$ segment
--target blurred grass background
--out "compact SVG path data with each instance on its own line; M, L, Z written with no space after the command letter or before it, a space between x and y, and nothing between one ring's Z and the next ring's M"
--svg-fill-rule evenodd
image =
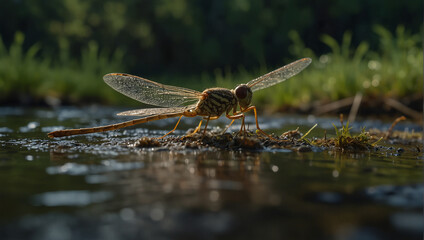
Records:
M139 104L123 96L108 87L101 79L104 74L112 72L125 72L141 76L158 82L202 90L209 87L218 86L232 88L302 57L312 57L313 63L298 76L269 90L263 90L255 93L254 104L274 110L290 107L300 107L315 101L329 102L353 96L359 92L370 98L380 98L389 97L401 100L413 96L422 97L423 79L422 2L417 0L401 1L366 0L350 1L337 0L267 1L254 0L208 1L181 0L171 1L99 0L27 1L1 0L0 8L0 104L46 104L50 105L99 103L104 104L135 105Z

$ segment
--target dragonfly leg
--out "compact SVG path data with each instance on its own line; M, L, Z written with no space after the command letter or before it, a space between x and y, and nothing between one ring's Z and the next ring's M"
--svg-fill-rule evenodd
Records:
M190 137L192 136L200 130L202 123L203 119L201 119L201 120L196 128L192 133L188 134L187 135L182 137L183 140L185 137Z
M190 134L195 134L196 133L200 130L203 120L203 118L199 123L195 130L194 129L193 133Z
M177 123L173 129L171 131L164 135L156 139L161 139L175 131L180 122L180 121L183 116L184 115L181 115L178 121L177 122Z
M243 115L242 121L241 125L240 132L246 132L245 121L245 116Z
M240 112L236 112L235 115L228 115L227 113L226 117L233 120L232 121L230 124L231 125L234 121L234 120L242 118L242 122L241 127L239 133L243 132L243 128L245 131L245 126L244 121L245 117L244 113Z
M226 127L222 132L221 134L224 134L230 127L233 123L234 123L235 119L232 119L231 123L228 125Z
M255 106L251 106L247 108L242 110L241 112L244 113L252 110L254 111L256 126L257 130L264 135L269 138L276 141L278 140L272 137L268 134L266 133L261 129L260 128L258 122L257 111Z
M208 116L207 119L203 133L203 137L206 133L207 127L209 122L211 118L212 117Z

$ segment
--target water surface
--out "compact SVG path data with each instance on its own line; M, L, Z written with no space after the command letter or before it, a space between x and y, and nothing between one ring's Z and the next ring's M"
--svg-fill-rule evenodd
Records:
M46 134L51 131L66 128L96 126L124 120L113 115L123 109L100 107L47 109L4 108L0 108L0 177L2 185L0 189L0 239L265 239L402 239L422 239L423 220L422 214L424 186L423 182L422 144L416 143L405 145L388 145L365 152L344 154L320 149L304 153L287 150L235 151L223 151L210 148L175 150L163 148L134 148L127 145L144 136L158 136L171 130L177 119L162 120L118 131L48 140ZM316 136L322 136L325 128L329 136L338 119L294 116L260 117L260 126L268 132L280 133L298 128L304 133L317 122ZM354 128L359 131L361 126L374 127L384 130L390 126L390 122L368 120L355 123ZM199 119L184 119L175 134L183 134L189 128L196 126ZM421 131L421 127L404 121L396 128ZM210 127L223 126L229 122L223 118L212 123ZM254 127L254 119L248 117L249 126ZM240 127L235 125L233 131Z

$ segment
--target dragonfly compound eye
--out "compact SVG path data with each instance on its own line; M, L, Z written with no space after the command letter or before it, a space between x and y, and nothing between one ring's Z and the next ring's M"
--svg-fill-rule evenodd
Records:
M237 88L236 86L235 93L238 99L242 99L246 98L246 97L248 93L248 88L247 86L243 84L244 85L239 85Z
M237 86L234 92L238 100L239 104L242 108L246 108L250 105L252 97L252 92L251 88L247 85L246 84L242 84L238 86Z

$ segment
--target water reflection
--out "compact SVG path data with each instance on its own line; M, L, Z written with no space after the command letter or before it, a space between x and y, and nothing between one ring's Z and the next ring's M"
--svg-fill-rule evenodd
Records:
M165 202L182 207L197 207L211 209L219 209L226 205L237 204L255 204L262 205L271 203L270 196L274 195L271 190L266 178L260 168L266 166L268 157L258 153L217 152L213 151L203 152L148 152L142 151L132 157L142 162L146 165L141 169L130 173L126 172L124 176L115 177L114 183L109 183L109 187L116 187L119 192L120 199L116 199L117 204L125 202L124 207L133 207L142 204L149 204L157 202ZM129 156L124 158L128 160Z

